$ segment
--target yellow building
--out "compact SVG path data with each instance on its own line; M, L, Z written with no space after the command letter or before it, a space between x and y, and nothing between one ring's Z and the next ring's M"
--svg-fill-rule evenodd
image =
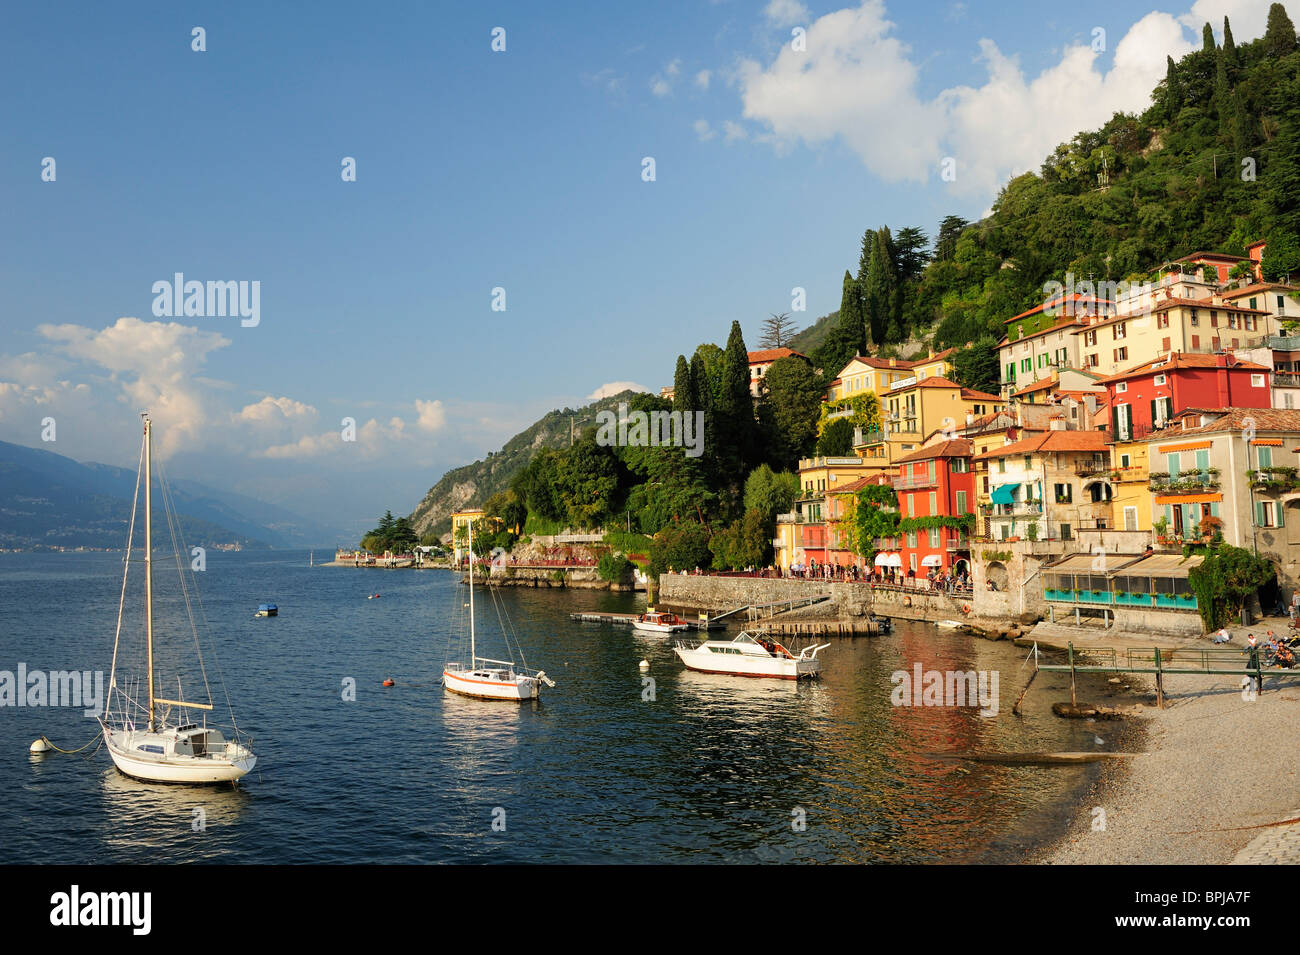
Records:
M1148 483L1148 447L1145 440L1137 442L1117 442L1111 448L1112 472L1116 477L1112 484L1115 493L1112 502L1112 522L1115 529L1146 531L1152 530L1151 494Z
M889 468L901 458L922 446L927 438L938 432L956 433L975 420L1001 410L1003 400L998 396L965 388L942 376L922 379L905 379L896 383L880 396L882 407L882 430L861 435L854 448L861 458L875 468Z
M482 519L485 513L482 508L471 508L454 512L451 516L452 524L452 539L455 560L459 562L468 552L468 531L469 525Z

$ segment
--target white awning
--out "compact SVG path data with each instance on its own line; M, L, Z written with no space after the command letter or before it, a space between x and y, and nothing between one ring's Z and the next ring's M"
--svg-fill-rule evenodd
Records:
M889 555L882 552L876 554L874 561L874 565L878 567L889 566Z
M900 554L878 554L876 558L876 566L880 566L902 568L902 559Z
M923 556L921 562L921 566L932 567L938 567L942 565L942 560L940 555L934 554Z

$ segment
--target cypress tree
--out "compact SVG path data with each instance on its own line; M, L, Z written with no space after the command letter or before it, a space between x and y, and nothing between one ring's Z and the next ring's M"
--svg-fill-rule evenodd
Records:
M1212 27L1207 21L1203 28L1203 50L1207 52L1214 52L1216 48Z
M1296 31L1282 3L1273 3L1269 9L1266 31L1264 37L1264 46L1266 54L1273 58L1285 56L1294 51L1297 45Z
M1219 121L1219 132L1221 138L1226 139L1231 135L1232 111L1232 97L1227 78L1225 56L1221 50L1217 57L1214 102Z
M892 240L887 226L881 226L873 244L864 293L866 301L865 317L870 326L872 340L876 342L887 341L891 321L900 320L898 298L896 294L897 279L893 258Z
M1229 73L1229 78L1233 79L1233 74L1239 65L1235 46L1228 17L1224 16L1222 53Z
M690 412L696 410L697 400L691 374L690 366L683 355L679 355L676 364L674 379L673 411Z
M1168 119L1172 122L1182 107L1182 87L1176 65L1171 56L1167 56L1167 72L1165 84L1165 108Z
M858 354L866 354L872 340L861 311L861 288L847 269L843 278L841 303L838 324L849 334Z
M754 414L750 388L750 376L748 355L739 321L733 321L724 354L722 391L718 413L718 437L734 455L735 463L742 469L739 476L743 478L746 465L752 460L753 448ZM726 432L727 438L720 438Z

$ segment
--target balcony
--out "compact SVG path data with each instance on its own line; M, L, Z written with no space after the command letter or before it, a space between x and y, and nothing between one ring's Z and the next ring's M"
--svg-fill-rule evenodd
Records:
M1289 373L1274 373L1273 378L1273 387L1300 387L1300 375Z
M1030 502L1019 502L1007 505L983 504L979 505L982 514L992 518L1037 516L1042 514L1042 508L1040 500Z
M1095 460L1081 460L1076 463L1074 470L1079 477L1087 477L1102 474L1109 474L1112 469L1108 461L1093 459Z
M875 430L862 432L855 434L854 447L865 447L882 444L887 440L887 434L882 431Z
M1251 470L1246 472L1248 479L1255 490L1266 492L1287 492L1300 489L1300 481L1296 467L1275 466L1261 469L1257 471Z
M1123 467L1115 469L1113 473L1114 479L1121 483L1132 482L1144 482L1148 481L1148 468L1144 465L1134 465L1136 466Z
M898 477L892 478L892 485L895 490L906 490L935 487L937 486L937 480L927 475L922 475L918 476Z
M1172 476L1163 472L1154 472L1149 475L1149 489L1154 492L1165 494L1194 494L1217 490L1220 486L1218 468L1210 468L1206 471L1182 473Z

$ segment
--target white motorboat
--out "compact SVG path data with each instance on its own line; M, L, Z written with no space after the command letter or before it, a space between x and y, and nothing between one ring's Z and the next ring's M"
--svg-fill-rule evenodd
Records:
M474 608L474 568L472 530L470 526L469 531L470 566L469 577L469 652L468 665L458 662L446 664L442 675L444 687L449 691L482 699L520 702L539 698L541 684L554 688L554 684L543 671L533 671L509 661L494 660L477 656Z
M258 759L251 750L251 742L238 731L231 711L232 737L206 724L206 713L214 710L204 674L207 702L184 700L178 675L176 698L169 699L159 696L156 690L152 525L152 424L147 414L142 414L144 435L127 546L127 551L107 699L101 725L107 750L120 772L145 782L203 784L233 782L251 770ZM117 670L140 484L144 485L145 681L142 691L136 683L130 693L118 683ZM169 513L169 526L173 528L172 541L186 607L191 609L191 598L179 556L187 552L177 537L174 515ZM196 648L200 641L192 610L189 614ZM202 723L194 722L190 715L193 710L204 714ZM165 506L169 499L166 485L160 480Z
M681 641L676 642L675 653L684 665L693 670L710 673L795 680L817 676L822 662L816 657L819 651L831 645L825 644L803 648L797 655L759 631L744 631L733 639L710 639L697 644Z
M688 630L689 626L674 614L666 612L657 612L648 608L646 612L639 615L632 625L635 630L646 632L661 633L670 633Z

